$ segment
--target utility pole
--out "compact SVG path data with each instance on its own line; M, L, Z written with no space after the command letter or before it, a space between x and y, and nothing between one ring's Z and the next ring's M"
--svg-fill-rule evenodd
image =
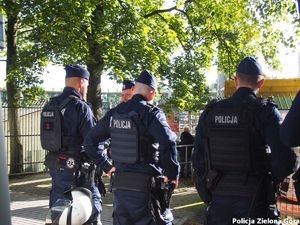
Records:
M1 208L0 212L1 224L6 225L11 225L11 216L10 205L9 186L8 178L7 165L5 152L4 138L3 125L3 121L2 108L0 103L0 191L0 196Z
M2 105L1 101L0 104L0 191L0 196L1 208L0 212L1 224L6 225L11 225L11 220L10 203L9 186L8 175L6 158L5 151L3 124ZM5 24L4 17L1 13L0 16L0 50L3 50L5 47ZM5 60L0 60L3 61L7 61Z
M4 27L5 23L5 20L3 15L1 13L0 15L0 50L3 50L5 47L5 25Z

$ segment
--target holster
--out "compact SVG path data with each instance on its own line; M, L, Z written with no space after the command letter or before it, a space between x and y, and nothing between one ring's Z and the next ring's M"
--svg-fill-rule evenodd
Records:
M256 205L257 203L261 204L263 202L266 208L265 217L268 218L272 219L275 221L280 219L280 213L277 207L276 200L277 190L277 186L272 179L270 174L266 174L261 176L260 180L257 184L257 188L254 194L251 205L249 209L248 216L251 217L256 217L257 212L256 209ZM281 223L273 223L275 224L279 224Z
M212 195L210 191L207 187L206 181L206 177L204 176L199 176L194 173L194 181L195 187L201 199L207 204L212 201Z
M274 182L272 181L270 176L269 175L268 188L267 192L268 194L267 199L268 209L267 214L267 218L270 218L276 220L276 219L279 220L280 218L280 212L277 206L276 196L277 194L277 188Z
M206 176L206 186L208 190L213 190L216 186L218 183L218 182L221 178L221 173L220 173L217 171L213 170L209 170Z
M151 190L152 176L148 174L131 172L115 172L111 179L112 187L112 191L117 190L124 190L135 191L150 192Z
M104 197L106 193L106 189L104 184L102 180L102 172L103 174L102 170L98 169L96 169L95 176L95 183L102 197Z
M151 191L156 199L158 200L160 204L160 208L164 210L164 209L169 208L170 202L170 200L175 188L175 184L174 184L170 182L164 182L164 178L159 176L160 177L157 177L153 178L152 186L152 190Z
M170 182L164 182L164 178L160 176L153 178L153 180L151 193L152 199L152 212L154 216L156 224L165 224L170 222L174 220L172 212L170 210L170 200L176 185Z

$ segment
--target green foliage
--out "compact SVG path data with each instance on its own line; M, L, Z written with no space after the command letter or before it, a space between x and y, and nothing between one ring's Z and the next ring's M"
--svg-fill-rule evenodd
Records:
M191 112L197 112L204 107L208 99L208 88L205 84L205 72L199 65L195 59L189 58L190 56L185 55L176 57L172 63L172 67L170 73L166 78L170 81L170 86L173 91L172 96L167 103L165 107L169 111L173 108L177 108L180 110L185 110Z
M13 70L8 75L7 79L17 83L21 91L28 90L23 88L40 82L40 75L49 60L56 64L77 63L93 66L92 76L101 76L106 70L112 78L120 81L125 78L135 78L142 69L148 69L161 78L162 84L169 85L172 89L172 96L168 102L168 106L177 107L182 110L195 111L201 109L208 100L208 91L205 81L204 74L213 64L217 65L219 72L223 72L227 76L233 75L238 62L247 55L262 55L267 63L274 68L279 68L278 49L280 44L294 48L296 37L299 33L299 24L295 24L294 34L287 33L281 25L281 21L291 24L296 22L297 16L296 8L293 0L280 1L276 0L174 0L174 6L167 9L164 5L165 0L113 0L109 1L99 0L4 0L4 4L0 3L0 10L8 13L18 13L18 59Z
M42 82L41 77L44 68L47 64L48 60L48 55L43 46L43 44L36 39L37 32L36 25L33 14L34 14L34 4L28 0L21 0L17 1L9 0L4 0L0 5L0 11L8 18L10 18L10 23L17 29L14 37L7 36L7 38L16 38L15 46L11 46L7 45L7 48L11 48L11 52L15 52L13 56L7 55L7 59L8 67L7 71L6 82L14 85L14 98L17 102L14 103L15 106L28 104L41 98L44 96L44 92L40 86ZM6 22L6 23L8 27L8 22Z
M271 68L276 69L281 65L278 59L278 48L282 45L288 47L295 47L299 33L299 23L296 23L297 17L295 2L291 0L286 1L274 0L265 0L267 1L255 0L251 1L245 0L212 0L178 1L176 7L170 13L172 17L166 21L172 27L181 43L182 49L171 65L173 67L169 71L167 78L173 90L173 95L169 102L169 105L177 106L181 109L189 111L200 110L208 99L208 94L203 75L208 68L214 63L218 67L218 71L223 73L227 76L231 76L235 74L236 67L242 58L249 55L256 56L263 56L264 60ZM295 28L294 33L289 33L285 28L285 24L293 25ZM184 26L175 24L180 20L183 21Z
M51 1L40 1L41 7L39 7L35 20L42 22L38 24L40 38L47 44L52 61L59 64L63 64L72 62L86 64L91 63L97 63L100 59L104 59L104 69L109 72L116 79L121 80L125 77L136 77L142 69L147 68L152 71L157 71L161 64L167 65L173 52L179 44L175 39L176 33L168 28L168 24L160 20L153 18L143 18L147 13L157 9L162 6L163 1L159 0L145 1L101 1L89 0L83 1L63 0L53 0ZM91 58L91 54L99 56ZM96 45L100 46L99 50Z

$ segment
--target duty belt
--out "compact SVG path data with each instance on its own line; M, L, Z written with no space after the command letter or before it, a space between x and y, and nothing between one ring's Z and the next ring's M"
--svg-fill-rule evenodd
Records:
M149 192L151 191L152 177L151 175L143 173L127 172L123 172L117 173L119 172L113 174L115 175L112 178L112 191L117 190L142 191L140 192Z

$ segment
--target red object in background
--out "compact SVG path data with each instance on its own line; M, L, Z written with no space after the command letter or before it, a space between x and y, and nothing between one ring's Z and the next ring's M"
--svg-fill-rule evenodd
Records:
M170 127L173 132L178 133L179 131L179 125L175 120L174 112L170 112L172 113L169 113L167 117L167 121Z

